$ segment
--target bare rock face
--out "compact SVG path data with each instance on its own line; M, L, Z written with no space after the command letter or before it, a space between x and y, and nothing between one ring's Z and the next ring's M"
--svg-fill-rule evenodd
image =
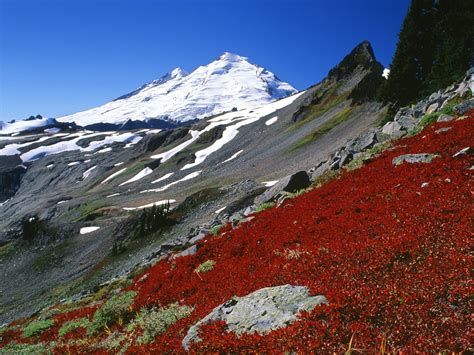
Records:
M285 177L279 181L273 186L264 193L256 198L255 203L257 206L261 204L275 199L279 193L283 191L291 193L297 192L297 191L308 187L311 183L308 174L304 171L300 171L292 175Z
M235 297L215 308L211 313L191 327L182 342L183 349L188 350L192 342L197 342L201 341L198 335L199 327L204 324L217 321L224 321L227 325L227 329L238 334L247 333L252 333L267 334L273 330L285 327L298 319L298 314L302 311L310 311L317 306L323 304L328 304L328 300L323 296L310 296L308 288L303 286L282 285L280 286L263 288L243 297Z

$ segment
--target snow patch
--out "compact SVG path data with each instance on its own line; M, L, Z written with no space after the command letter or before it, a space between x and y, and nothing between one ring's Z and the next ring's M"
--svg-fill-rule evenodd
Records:
M265 122L265 125L269 126L277 122L278 118L278 116L276 116L270 119Z
M218 214L224 210L226 210L224 209L228 206L225 206L219 209L214 212L216 214Z
M229 158L223 161L222 164L230 161L234 159L238 156L244 151L242 150L239 151L234 154Z
M154 206L158 206L163 205L169 203L174 203L177 201L173 199L169 199L167 200L163 200L148 204L136 207L124 207L123 210L129 211L136 210L153 207Z
M140 192L140 193L155 192L159 192L164 191L173 186L181 182L189 180L194 178L198 176L201 172L201 170L187 175L181 179L164 186L160 188L154 189L145 190Z
M123 186L123 185L131 183L139 180L145 177L153 172L152 168L146 167L130 179L120 184L119 186Z
M120 193L113 193L115 194L107 195L106 198L109 198L121 195Z
M167 179L168 178L174 174L172 173L168 173L163 176L151 182L153 184L154 184Z
M275 180L271 181L266 181L261 183L263 184L267 187L271 187L275 185L277 183L278 183L279 180Z
M90 168L84 172L82 176L82 180L86 179L92 172L93 170L97 168L97 166L94 166Z
M95 231L99 229L100 229L100 227L94 226L90 227L84 227L80 229L80 234L87 234Z
M114 173L101 182L101 184L103 184L114 178L114 177L119 175L124 172L128 168L124 168Z
M42 127L50 125L57 123L55 119L51 118L40 118L42 119L27 120L23 120L10 123L6 123L0 122L0 134L9 134L14 133L31 130Z

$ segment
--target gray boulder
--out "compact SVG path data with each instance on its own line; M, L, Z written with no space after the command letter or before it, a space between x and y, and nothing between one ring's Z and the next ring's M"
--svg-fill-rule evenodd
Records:
M474 109L474 98L472 98L459 104L454 107L453 110L456 114L460 115L464 115L466 113L470 110Z
M397 157L392 160L392 164L396 166L405 163L415 164L416 163L431 163L434 158L439 157L439 155L435 154L422 153L420 154L408 154L402 155Z
M259 206L263 203L274 200L281 191L284 191L292 193L310 186L311 182L308 175L305 171L300 171L292 175L285 177L280 180L273 186L260 195L255 198L255 205Z
M310 311L317 306L323 304L328 304L328 300L323 296L310 296L308 288L303 286L282 285L280 286L263 288L248 295L243 297L235 297L215 308L212 312L192 326L183 340L182 345L185 350L188 350L192 342L197 342L201 341L198 335L199 327L204 324L219 321L224 321L227 325L227 330L238 334L247 333L252 333L267 334L273 330L285 327L298 319L298 316L301 311Z
M453 116L446 114L442 114L438 117L437 122L448 122L453 120L454 118Z
M398 138L406 134L406 130L396 121L392 121L385 124L382 129L382 133L389 136Z
M184 256L188 256L196 254L197 250L197 245L192 245L192 246L174 255L173 258L184 257Z
M346 147L346 150L353 153L357 153L369 148L370 148L378 142L377 137L375 132L371 131L356 138L349 142Z

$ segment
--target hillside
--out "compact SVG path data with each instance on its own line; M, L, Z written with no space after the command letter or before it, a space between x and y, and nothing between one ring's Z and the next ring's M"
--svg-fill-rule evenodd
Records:
M417 135L394 142L378 156L365 160L361 169L348 169L326 183L320 179L313 189L299 196L286 200L279 206L251 215L234 229L230 224L222 227L216 235L208 235L185 253L168 255L149 268L128 279L109 285L95 294L75 302L67 302L43 311L34 318L17 321L2 330L1 345L5 351L54 349L61 352L144 351L161 351L184 352L183 346L198 352L260 351L269 352L320 350L334 352L359 349L366 351L462 351L470 348L469 324L470 314L470 234L472 191L472 153L474 109L462 117L430 125ZM263 324L239 307L240 302L262 310ZM299 300L301 307L289 311L284 303L289 296ZM281 299L280 292L290 292ZM190 328L204 318L198 327ZM226 327L239 333L227 332ZM287 319L283 325L278 318Z
M264 203L267 195L279 187L290 176L301 170L299 188L306 187L321 171L312 169L326 162L339 166L338 158L332 155L343 146L374 127L384 117L385 107L369 99L356 102L350 97L365 82L365 78L381 74L381 65L377 62L368 42L364 42L354 48L323 81L300 93L250 109L242 109L203 119L189 126L172 129L134 129L122 131L92 132L78 128L58 131L36 131L14 136L0 137L0 182L0 267L3 271L4 282L0 283L0 322L9 322L22 316L26 316L62 299L86 293L113 278L127 273L136 266L149 263L162 253L210 231L218 225L240 220ZM169 202L175 213L171 216L173 223L141 233L140 226L143 210ZM373 133L369 133L368 142L354 145L350 154L379 141Z

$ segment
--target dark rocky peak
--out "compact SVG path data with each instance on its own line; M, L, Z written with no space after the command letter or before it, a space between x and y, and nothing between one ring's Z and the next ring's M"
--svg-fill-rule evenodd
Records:
M383 68L381 64L377 62L371 45L368 41L364 41L358 45L347 55L344 58L338 65L329 71L328 75L328 79L332 80L339 81L346 78L354 73L358 68L368 70L375 68L378 70Z

